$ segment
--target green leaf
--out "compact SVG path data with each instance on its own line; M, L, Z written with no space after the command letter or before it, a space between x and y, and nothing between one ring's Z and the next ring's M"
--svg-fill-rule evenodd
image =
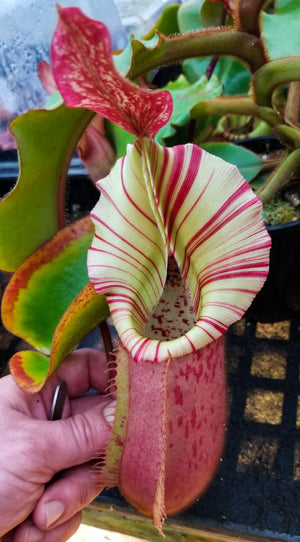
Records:
M221 23L223 7L220 4L214 3L209 0L190 0L181 6L178 13L179 27L182 33L193 31L200 30L206 27L219 27ZM249 72L243 64L234 58L220 57L214 69L214 74L218 77L224 88L224 94L239 94L248 92L249 88L250 76ZM184 71L189 81L193 83L205 74L211 58L195 58L184 61L183 65ZM226 23L231 24L231 19L227 19Z
M215 68L214 73L219 79L223 85L224 89L224 95L236 95L245 94L249 92L249 88L251 77L250 73L243 63L233 58L221 57L218 61Z
M173 99L173 111L169 122L157 133L156 140L159 142L173 135L175 131L175 127L183 125L189 121L191 108L200 101L213 98L220 95L222 92L222 87L216 77L212 77L209 81L205 76L201 77L199 81L192 85L190 85L185 77L182 74L177 80L168 84L165 88L170 91Z
M249 182L259 173L263 163L262 159L254 153L242 147L230 143L216 142L217 143L211 142L201 145L201 147L211 154L215 155L232 164L237 166L242 176Z
M20 174L19 179L15 187L0 203L0 268L7 271L15 271L28 255L44 242L56 233L65 222L64 211L65 206L64 195L68 166L80 135L94 114L89 111L82 109L71 109L62 104L59 108L50 111L42 110L29 111L12 122L11 129L17 141L19 154ZM61 207L58 209L58 193L61 199Z
M205 0L201 2L202 4L200 14L200 19L204 27L208 28L211 27L217 27L221 25L222 21L223 9L224 9L221 3L216 3L209 0Z
M219 78L220 83L223 85L223 94L228 95L241 94L249 92L249 86L251 77L249 72L243 63L233 58L220 57L214 69L214 75ZM183 70L189 82L193 83L206 73L207 68L211 59L209 58L202 58L197 59L191 59L183 62Z
M203 29L203 25L200 18L200 12L205 0L189 0L181 5L178 12L178 19L179 29L182 34ZM192 58L194 59L189 59L183 62L183 70L189 82L194 83L199 80L200 77L204 75L210 59L208 58Z
M89 281L76 298L72 302L69 306L56 327L52 344L50 370L51 374L57 367L82 339L83 339L101 322L109 316L109 309L104 295L98 295Z
M150 32L150 33L145 39L137 38L136 39L134 35L130 35L128 43L126 47L121 53L113 55L113 61L116 68L121 75L126 76L132 67L134 63L134 55L140 51L144 49L151 51L159 47L160 43L159 33L156 30L155 33Z
M200 18L200 12L205 0L189 0L180 6L178 13L178 23L180 32L183 33L190 32L198 30L203 27Z
M156 31L158 31L162 34L166 36L170 36L170 35L179 33L178 16L179 4L174 4L176 5L168 6L164 9L162 14L151 31L148 33L147 38L148 39L153 37Z
M275 4L275 10L274 14L266 13L262 12L262 18L263 28L262 37L271 59L288 56L300 55L300 33L299 29L300 13L300 7L299 2L295 2L295 0L278 0Z
M133 143L134 139L134 135L122 128L108 120L105 120L105 130L106 136L112 145L116 153L116 159L120 158L126 154L127 145Z
M47 101L45 105L45 108L50 110L56 108L64 103L61 95L58 90L55 90L50 96Z
M143 45L147 48L151 49L155 49L159 43L159 37L156 33L150 40L136 39L133 35L129 37L129 41L126 47L121 53L113 55L113 61L116 68L121 75L126 76L130 69L132 65L133 61L133 54L134 46L139 48L138 44Z
M14 274L7 287L2 302L2 316L4 325L13 333L21 337L36 348L46 353L50 353L54 331L62 316L72 301L88 282L86 258L88 249L92 241L94 229L90 218L86 217L60 231L50 240L28 257Z
M55 330L50 357L39 352L29 350L16 353L10 360L10 370L18 384L26 391L32 393L38 392L43 386L46 381L56 369L59 365L84 337L109 315L109 310L104 296L96 294L95 290L89 282L70 305L64 314Z
M194 58L183 61L182 65L184 73L191 84L196 82L206 73L207 67L210 61L210 58Z
M159 38L157 32L167 36L179 33L179 28L177 18L179 4L165 7L161 16L157 21L155 25L144 39L137 38L133 35L129 36L129 41L125 49L120 53L113 56L115 66L119 72L124 76L129 72L133 60L133 52L132 41L142 44L147 48L156 48L159 42Z
M10 371L15 380L22 389L30 393L36 393L41 389L45 381L49 366L49 357L39 352L32 350L28 350L26 351L21 351L14 354L10 361Z

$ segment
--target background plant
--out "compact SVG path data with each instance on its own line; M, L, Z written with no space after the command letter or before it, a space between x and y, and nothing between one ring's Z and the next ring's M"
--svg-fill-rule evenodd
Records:
M128 76L135 78L143 75L151 68L166 64L171 61L179 62L182 74L176 81L167 86L174 97L175 111L162 135L166 145L187 141L191 141L237 165L245 177L253 186L263 203L267 203L288 184L298 179L299 161L299 84L300 48L298 26L300 13L299 8L293 1L278 0L274 2L258 1L249 3L244 1L215 3L210 0L191 0L180 6L174 6L166 10L156 27L163 30L164 35L152 33L146 42L132 41L127 51L121 55L122 60L127 55ZM278 137L284 147L280 157L268 159L231 143L252 136L271 135ZM295 191L295 206L299 205L298 182ZM288 192L289 200L293 199L290 188ZM122 65L119 57L117 65Z

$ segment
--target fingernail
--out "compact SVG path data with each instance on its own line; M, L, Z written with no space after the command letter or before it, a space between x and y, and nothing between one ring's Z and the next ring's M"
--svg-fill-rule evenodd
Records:
M61 517L64 512L64 506L62 502L57 500L52 500L45 504L46 516L46 525L47 529L50 526Z
M36 527L32 526L28 528L25 535L24 542L42 542L43 538L43 533Z
M103 411L103 415L107 423L110 427L112 427L114 422L115 412L117 401L115 400L113 400L104 407Z

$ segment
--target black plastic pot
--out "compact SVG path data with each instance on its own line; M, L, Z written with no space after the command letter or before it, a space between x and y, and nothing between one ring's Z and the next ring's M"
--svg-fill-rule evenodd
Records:
M270 256L270 269L268 277L264 286L254 300L246 315L247 319L263 322L273 322L293 318L300 319L300 220L277 226L267 227L272 240L272 244Z
M245 316L250 320L265 322L274 322L286 319L296 318L300 320L300 220L276 226L270 226L267 228L272 240L272 246L270 256L270 268L269 275L265 284L253 302ZM262 155L283 148L282 143L274 136L260 137L246 139L238 142L237 144Z

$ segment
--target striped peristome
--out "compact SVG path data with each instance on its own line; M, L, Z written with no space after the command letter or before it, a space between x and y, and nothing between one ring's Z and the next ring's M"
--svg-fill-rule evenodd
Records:
M219 336L235 321L241 318L267 277L270 240L261 217L261 203L235 167L191 144L170 148L162 147L152 139L139 138L127 150L127 155L118 162L109 176L98 183L102 195L91 215L95 225L95 235L88 259L89 276L97 292L106 294L114 322L122 342L136 360L160 361L184 355L201 348ZM162 294L166 279L169 254L173 255L191 298L195 317L195 324L182 336L166 341L146 337L144 333L146 324Z

